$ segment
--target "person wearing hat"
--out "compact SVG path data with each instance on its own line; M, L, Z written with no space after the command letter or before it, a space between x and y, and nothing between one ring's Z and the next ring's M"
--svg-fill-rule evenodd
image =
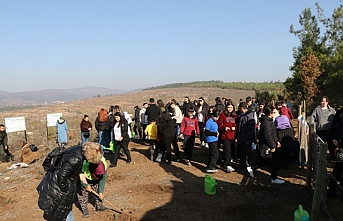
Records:
M66 145L68 141L68 137L67 135L68 131L68 127L66 122L64 118L62 117L60 117L56 124L57 131L58 137L58 144L59 146L64 145Z
M94 191L99 194L99 198L95 196L95 207L97 211L103 211L108 209L103 205L102 200L104 198L104 194L103 194L107 176L107 172L108 166L104 157L102 157L100 163L98 164L91 163L86 160L83 161L82 172L79 176L80 176L81 186L81 190L78 191L77 196L79 202L83 213L83 217L89 217L89 213L87 205L89 196L88 192Z

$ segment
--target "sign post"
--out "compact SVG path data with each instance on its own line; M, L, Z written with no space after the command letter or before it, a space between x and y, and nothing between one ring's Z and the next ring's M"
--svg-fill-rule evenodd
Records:
M25 141L27 142L26 126L25 122L25 118L23 117L14 117L12 118L5 118L5 124L6 132L11 133L9 132L13 132L24 131L25 133Z

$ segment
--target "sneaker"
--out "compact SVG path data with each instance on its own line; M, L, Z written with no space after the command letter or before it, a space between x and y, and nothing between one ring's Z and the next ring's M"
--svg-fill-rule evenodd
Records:
M272 178L271 183L274 184L283 184L286 182L284 180L280 179L276 178L278 179L274 179L274 181Z
M205 146L205 142L203 140L200 145L200 147L204 147Z
M215 173L219 171L216 169L206 169L206 172L209 173Z
M110 167L116 167L118 165L116 164L112 164L111 162Z
M89 213L88 209L87 209L83 211L82 214L84 218L85 218L89 217Z
M228 173L233 172L236 170L231 166L227 166L227 169L226 170Z
M191 162L188 160L186 160L186 164L189 166L191 166Z
M205 147L205 149L209 148L208 143L205 143L204 149Z
M162 156L161 152L160 154L159 152L158 155L156 158L156 162L161 162Z
M108 208L103 205L102 205L98 207L97 206L96 211L105 211L110 209Z
M253 170L250 166L246 168L248 169L247 170L250 176L250 177L254 178L254 175Z
M150 160L153 161L154 160L154 156L152 155L151 154Z

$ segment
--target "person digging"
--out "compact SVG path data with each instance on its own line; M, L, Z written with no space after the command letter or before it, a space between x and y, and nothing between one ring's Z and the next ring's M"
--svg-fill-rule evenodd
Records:
M89 163L89 162L85 160L83 161L82 172L79 176L81 182L80 189L77 193L77 197L81 207L84 218L89 217L89 213L87 205L89 197L89 192L93 192L99 193L95 199L95 205L96 211L104 211L110 209L103 205L102 201L104 198L104 194L103 194L107 176L107 172L108 166L104 157L102 157L101 162L98 164Z

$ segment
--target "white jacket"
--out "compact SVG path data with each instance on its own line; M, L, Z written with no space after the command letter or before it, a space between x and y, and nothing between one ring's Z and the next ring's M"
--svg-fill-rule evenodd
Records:
M183 117L182 113L180 109L177 105L175 105L174 112L173 111L174 116L171 118L176 119L176 123L181 124Z

